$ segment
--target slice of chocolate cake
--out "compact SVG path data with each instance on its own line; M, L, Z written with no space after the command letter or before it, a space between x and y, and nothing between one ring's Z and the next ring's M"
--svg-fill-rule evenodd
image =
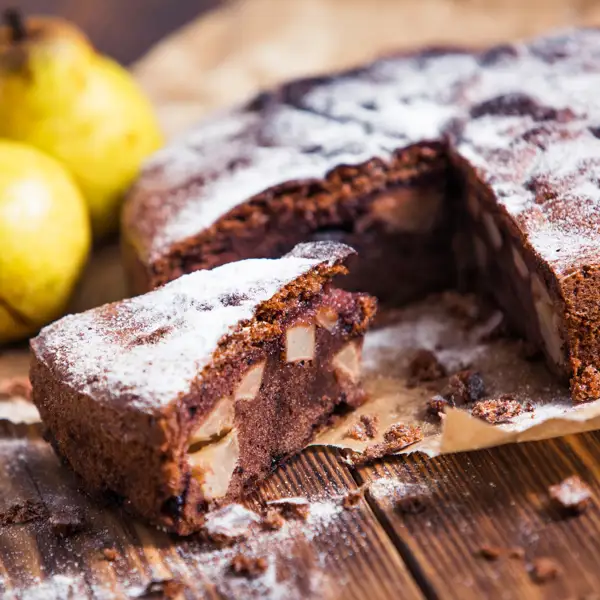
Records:
M293 82L204 123L150 161L125 204L123 246L131 280L138 289L149 289L184 273L251 256L279 256L300 240L331 238L354 245L361 257L347 286L376 294L385 303L400 303L450 285L472 281L473 270L479 270L479 284L496 298L513 328L545 352L550 368L571 384L574 401L600 398L600 189L597 168L600 164L600 113L596 96L600 77L600 29L575 29L524 43L504 45L481 51L431 49L385 58L365 67L327 77Z
M279 260L253 259L187 275L148 294L64 318L47 327L31 342L33 398L56 449L92 490L108 490L121 497L140 514L169 529L184 535L200 527L207 508L240 498L282 460L306 445L316 428L325 423L340 404L354 408L364 400L360 384L360 358L363 335L376 310L372 297L332 288L330 279L346 272L345 262L355 251L341 243L303 243Z

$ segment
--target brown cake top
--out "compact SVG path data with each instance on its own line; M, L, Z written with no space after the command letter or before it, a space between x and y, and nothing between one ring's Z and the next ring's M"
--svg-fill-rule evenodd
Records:
M521 44L498 46L479 53L448 49L434 49L382 59L366 67L328 77L298 81L258 97L246 105L213 117L153 157L126 204L125 222L145 260L152 261L167 253L170 245L202 231L238 205L272 188L297 187L298 183L323 178L340 165L359 165L374 157L388 161L397 150L426 141L440 141L471 163L499 198L501 209L517 220L531 246L560 273L599 255L599 194L595 172L600 146L596 91L600 82L600 30L575 29Z
M252 319L257 311L288 286L301 284L300 278L323 267L332 267L346 260L354 251L348 246L331 242L314 242L299 245L281 259L250 259L187 275L144 295L65 317L44 328L31 344L36 357L50 367L56 376L77 391L88 394L100 400L126 402L142 410L152 411L173 401L180 395L189 392L191 383L211 361L220 341L229 334L253 327Z

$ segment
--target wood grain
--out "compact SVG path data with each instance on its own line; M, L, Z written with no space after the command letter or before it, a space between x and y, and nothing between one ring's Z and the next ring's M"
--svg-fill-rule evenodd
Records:
M430 460L418 455L389 459L379 464L362 468L357 473L358 481L366 483L394 480L403 484L395 492L379 498L376 494L368 494L369 501L382 524L421 583L427 597L467 599L485 598L583 598L600 590L600 573L596 566L600 543L600 512L597 505L578 517L565 518L549 505L547 487L575 473L588 481L599 499L600 435L584 434L563 439L502 447L492 450L442 457ZM562 572L557 578L542 585L533 582L530 573L532 562L539 557L550 557L560 564ZM490 561L482 558L478 553L486 545L505 550L498 560ZM524 559L510 558L508 549L523 548ZM418 509L406 501L412 496L418 497Z
M148 527L117 508L110 507L81 493L75 476L57 460L49 446L40 438L38 427L15 427L4 421L0 427L0 514L5 514L11 505L40 504L48 514L29 522L0 526L0 591L4 594L43 593L44 597L109 598L130 598L140 594L150 582L175 579L185 586L186 598L243 598L276 597L283 589L285 598L372 598L376 600L397 597L398 590L402 590L401 598L416 599L423 597L395 548L364 499L350 511L341 507L342 497L357 486L348 469L340 465L335 452L317 449L309 450L278 471L247 504L261 510L270 499L299 495L309 498L315 514L308 522L290 522L279 532L263 532L234 547L220 550L196 537L177 538ZM266 556L276 577L274 582L233 577L229 571L230 558L238 552L253 556ZM52 522L52 516L80 524L82 529L64 535ZM116 560L108 562L102 553L106 548L116 550Z

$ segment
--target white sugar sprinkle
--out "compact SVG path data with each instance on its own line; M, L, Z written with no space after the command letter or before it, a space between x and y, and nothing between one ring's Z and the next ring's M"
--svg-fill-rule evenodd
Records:
M358 165L375 156L387 160L395 150L420 141L453 135L456 151L473 164L484 181L497 193L498 201L515 218L535 211L538 217L523 230L536 251L559 269L574 259L583 245L587 252L600 251L600 194L594 178L599 166L600 140L587 130L599 128L600 112L596 91L600 82L600 31L573 29L522 44L493 48L487 53L438 52L386 58L363 69L309 84L296 83L265 103L269 106L236 108L208 120L151 160L128 206L136 215L152 212L160 222L152 231L142 231L148 225L143 218L131 224L148 243L147 256L152 261L167 252L171 244L203 231L234 208L266 190L289 181L321 179L337 165ZM571 213L587 205L585 222L553 216L554 206L538 202L530 184L535 178L561 182L561 204ZM554 110L567 115L563 122L551 116ZM536 131L541 140L530 140L526 134ZM552 227L542 225L546 221L555 221Z
M252 318L257 305L270 299L283 287L321 263L332 263L333 256L319 256L319 244L302 244L295 249L309 250L303 255L288 255L280 259L254 259L227 264L212 270L199 271L182 277L148 294L79 314L65 317L45 328L32 344L41 360L51 360L67 383L80 392L105 397L109 394L115 397L126 396L139 410L150 410L174 400L177 396L188 392L192 381L210 360L220 339L235 329L240 323Z

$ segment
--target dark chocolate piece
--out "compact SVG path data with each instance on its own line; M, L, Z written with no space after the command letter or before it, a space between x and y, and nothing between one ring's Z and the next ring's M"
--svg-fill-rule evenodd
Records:
M557 561L548 557L539 557L532 560L532 563L530 569L530 575L533 581L538 584L543 584L555 579L561 572L561 568Z
M600 397L600 299L600 197L597 176L600 154L596 81L600 72L600 31L592 27L551 34L525 43L505 44L480 51L453 49L411 52L385 58L361 68L329 76L293 82L199 125L187 137L159 152L149 163L127 199L123 215L123 249L133 286L144 291L189 272L249 257L279 257L298 242L311 239L333 239L354 245L361 257L347 286L376 294L384 303L399 304L433 291L471 282L476 272L477 288L491 293L505 314L508 326L542 350L552 371L571 383L575 402Z
M342 244L323 242L302 244L280 260L258 259L235 263L183 277L148 294L64 318L47 327L31 342L33 397L58 452L93 490L109 490L127 499L126 505L162 526L183 534L201 528L206 510L243 497L282 460L303 448L340 405L356 407L365 399L360 383L362 337L374 314L375 302L371 297L330 287L330 279L346 272L345 261L355 252Z

